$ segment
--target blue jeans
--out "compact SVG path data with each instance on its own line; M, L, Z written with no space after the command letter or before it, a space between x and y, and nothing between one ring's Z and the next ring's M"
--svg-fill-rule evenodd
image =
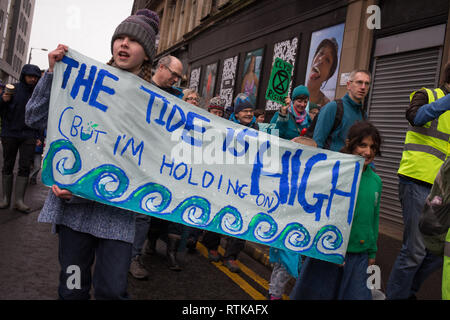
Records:
M419 228L419 220L426 198L430 192L431 188L400 177L399 182L399 197L402 208L404 227L402 247L391 271L386 290L386 295L387 299L407 299L415 295L426 278L433 272L441 267L443 262L442 258L431 254L426 248L421 234Z
M368 264L368 253L346 253L345 262L344 266L308 257L304 260L299 276L291 293L290 298L293 300L372 300L371 292L367 286L367 282L368 276L367 272Z
M90 291L92 282L94 287L94 295L97 300L128 299L127 288L128 271L130 266L131 252L131 243L117 240L101 239L87 233L79 232L62 225L58 225L57 228L59 239L59 260L61 268L58 292L60 299L69 300L84 300L90 298ZM79 281L80 287L73 285L77 283L75 280L76 271L74 271L73 266L77 267L79 271ZM95 259L95 268L92 278L91 269Z

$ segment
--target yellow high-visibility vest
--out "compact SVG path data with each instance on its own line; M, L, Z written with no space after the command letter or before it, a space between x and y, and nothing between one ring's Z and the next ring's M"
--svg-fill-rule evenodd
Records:
M450 111L446 111L439 118L429 122L421 127L415 127L410 125L406 134L403 153L398 172L399 174L432 184L433 184L436 176L440 168L450 153ZM445 96L445 93L439 88L431 90L426 88L422 88L427 92L429 104ZM415 92L410 95L410 101L415 93Z
M446 241L444 249L444 259L442 281L442 299L445 300L450 300L450 228L449 230L446 237Z

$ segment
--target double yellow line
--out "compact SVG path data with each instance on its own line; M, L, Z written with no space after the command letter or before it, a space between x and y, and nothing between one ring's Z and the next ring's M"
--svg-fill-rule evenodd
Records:
M244 279L236 273L232 272L220 262L210 262L237 284L250 296L255 300L267 300L266 296L261 293L254 288ZM239 261L237 261L238 265L243 273L244 273L263 288L268 291L269 289L269 282L265 279L261 277L252 270L243 264ZM204 245L197 241L197 250L206 258L208 258L208 250ZM224 254L224 249L220 246L218 252L223 256ZM284 300L288 297L284 296Z

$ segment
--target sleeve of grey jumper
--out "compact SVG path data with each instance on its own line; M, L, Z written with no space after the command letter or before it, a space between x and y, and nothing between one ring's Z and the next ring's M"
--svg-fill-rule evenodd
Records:
M52 85L53 75L54 74L46 72L42 78L40 79L33 92L32 96L26 105L25 120L26 123L29 127L37 129L46 129L47 125L49 109L49 105L51 89ZM67 203L75 204L80 203L91 203L93 200L89 200L76 196L72 196L71 200L66 200Z
M40 79L34 90L32 95L26 106L25 115L25 123L30 127L36 129L46 129L48 117L50 96L53 78L53 74L45 72L44 76Z

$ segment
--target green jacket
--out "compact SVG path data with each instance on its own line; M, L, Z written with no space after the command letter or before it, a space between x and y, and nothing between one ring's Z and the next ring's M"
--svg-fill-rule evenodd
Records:
M366 166L368 167L363 171L360 184L351 231L348 245L347 252L354 253L368 252L370 258L375 258L377 250L377 245L379 222L379 212L382 183L380 177L372 170L370 166Z

